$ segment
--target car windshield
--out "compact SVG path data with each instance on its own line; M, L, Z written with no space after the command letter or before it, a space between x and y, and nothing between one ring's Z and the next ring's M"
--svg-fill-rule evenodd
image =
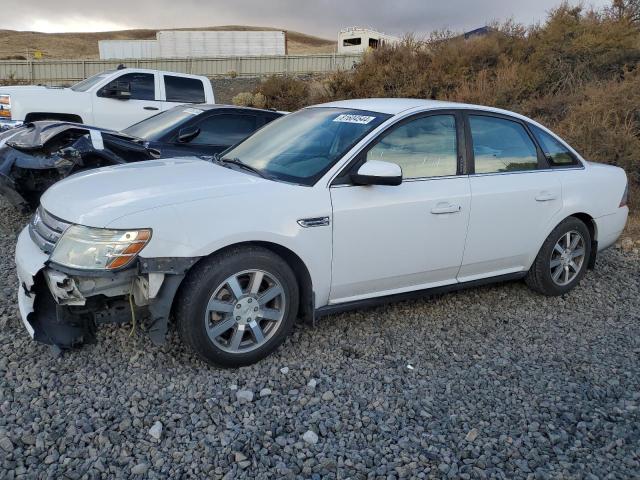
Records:
M104 72L94 75L71 86L71 89L75 91L84 92L88 90L98 83L112 75L116 70L109 70Z
M270 178L305 185L313 185L351 148L366 135L391 116L369 111L324 107L307 108L275 120L239 144L224 153L222 160L231 160L235 159L260 171Z
M173 129L202 113L202 110L192 107L179 106L151 117L129 127L121 132L122 133L148 141L158 141Z

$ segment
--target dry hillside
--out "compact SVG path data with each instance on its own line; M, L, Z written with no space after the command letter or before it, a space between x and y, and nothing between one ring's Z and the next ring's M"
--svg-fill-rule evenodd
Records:
M21 31L0 30L0 59L21 58L36 50L43 52L45 59L75 59L79 58L90 59L99 58L98 41L109 39L154 39L157 31L149 29L139 29L107 32L89 33L48 33ZM331 53L335 48L335 41L321 38L293 31L287 31L288 45L289 54ZM207 27L181 30L276 30L268 27L252 27L231 25L227 26Z

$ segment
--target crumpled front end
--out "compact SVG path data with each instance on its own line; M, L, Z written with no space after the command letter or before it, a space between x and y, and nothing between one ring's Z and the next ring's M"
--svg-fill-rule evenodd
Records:
M19 209L31 209L38 205L40 196L53 184L72 174L83 170L155 158L154 154L141 144L114 132L106 131L72 123L43 121L30 123L0 139L0 193Z
M43 220L34 221L19 234L16 250L16 263L19 282L18 301L21 318L31 337L37 341L64 349L72 348L94 341L96 332L100 325L110 323L120 324L136 322L140 329L147 331L154 343L162 344L165 340L171 306L177 290L188 269L198 259L146 259L135 262L134 266L117 271L76 271L50 263L50 251L62 234L66 224L60 220L45 216Z

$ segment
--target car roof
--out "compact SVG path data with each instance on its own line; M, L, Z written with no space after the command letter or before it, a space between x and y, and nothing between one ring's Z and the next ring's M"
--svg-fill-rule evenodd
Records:
M128 66L123 64L122 63L123 67L113 68L105 71L111 73L115 72L136 73L149 73L153 74L157 73L165 75L173 76L177 76L189 78L197 78L199 79L206 78L206 76L202 75L182 73L173 71L158 70L156 69L139 68L134 66Z
M284 115L290 112L279 111L267 109L261 109L257 108L233 105L221 104L184 104L182 105L177 105L174 109L184 108L185 107L197 109L203 111L203 112L213 110L221 109L241 111L255 112L262 113L267 113L280 115Z
M523 119L530 120L518 114L510 111L485 106L445 101L404 98L370 98L368 99L360 99L344 100L316 105L313 107L328 107L363 110L393 115L399 114L408 110L462 109L472 109L505 114Z

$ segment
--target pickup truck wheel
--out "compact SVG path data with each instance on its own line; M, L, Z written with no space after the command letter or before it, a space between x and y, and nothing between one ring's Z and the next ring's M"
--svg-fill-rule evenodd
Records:
M225 367L238 367L252 364L266 357L283 342L291 330L298 312L299 295L295 274L284 260L269 250L259 247L243 247L233 249L203 261L192 270L182 286L176 310L176 315L182 340L208 363Z
M588 228L579 218L569 217L559 224L546 239L525 279L528 286L534 290L549 296L556 296L564 294L573 289L580 281L586 272L591 252L591 238Z

